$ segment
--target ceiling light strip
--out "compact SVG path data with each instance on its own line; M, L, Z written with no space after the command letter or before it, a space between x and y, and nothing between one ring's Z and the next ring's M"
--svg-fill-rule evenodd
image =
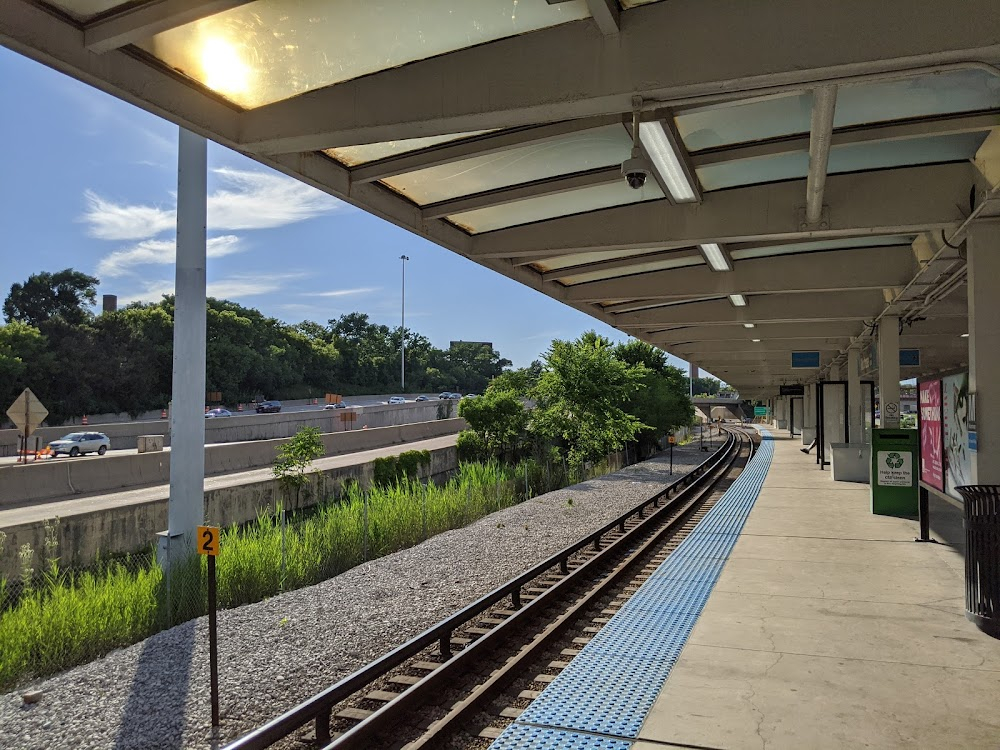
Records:
M662 178L675 202L697 202L697 196L683 168L679 158L666 135L662 125L659 121L640 122L639 131L640 139L661 178Z

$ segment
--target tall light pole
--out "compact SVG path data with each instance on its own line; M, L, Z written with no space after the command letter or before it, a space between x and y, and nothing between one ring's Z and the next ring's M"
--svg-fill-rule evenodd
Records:
M410 259L405 255L401 255L400 259L402 262L402 276L401 299L401 392L405 392L405 263Z

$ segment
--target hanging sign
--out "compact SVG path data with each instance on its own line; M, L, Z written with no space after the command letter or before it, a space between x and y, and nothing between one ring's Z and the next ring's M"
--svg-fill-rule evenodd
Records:
M818 369L820 365L820 351L801 351L791 353L791 367L794 369Z

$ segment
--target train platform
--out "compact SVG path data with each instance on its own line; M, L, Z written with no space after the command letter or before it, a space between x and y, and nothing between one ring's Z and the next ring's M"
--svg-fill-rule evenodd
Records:
M933 509L935 544L915 543L916 520L871 515L866 484L836 483L800 452L801 442L776 429L767 433L755 458L695 531L494 744L494 750L537 749L609 750L809 748L997 748L1000 741L1000 642L984 635L964 618L964 564L957 510L942 503Z

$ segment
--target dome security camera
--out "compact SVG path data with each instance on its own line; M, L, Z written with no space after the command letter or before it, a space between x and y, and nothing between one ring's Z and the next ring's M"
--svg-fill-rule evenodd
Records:
M630 188L638 190L643 187L650 172L649 166L644 159L638 156L634 156L622 163L621 172Z

